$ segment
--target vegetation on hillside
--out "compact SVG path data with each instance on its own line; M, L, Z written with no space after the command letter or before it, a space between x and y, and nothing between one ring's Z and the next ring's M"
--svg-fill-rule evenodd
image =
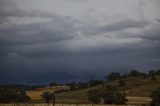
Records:
M106 86L106 88L102 90L91 90L87 92L88 98L88 100L92 102L93 103L98 103L111 104L115 104L119 105L126 104L127 100L127 99L124 93L120 92L117 87L111 86L107 85L109 86Z
M30 102L31 101L30 97L26 95L25 91L19 91L11 90L1 89L0 92L0 103L23 103Z

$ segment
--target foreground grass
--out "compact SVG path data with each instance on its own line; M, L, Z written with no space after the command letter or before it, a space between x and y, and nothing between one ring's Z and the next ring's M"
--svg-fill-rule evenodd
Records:
M55 104L55 106L140 106L138 105L105 105L91 104ZM0 104L0 106L52 106L52 104L49 104L51 105L40 103L42 104ZM149 105L148 104L148 106L149 106Z

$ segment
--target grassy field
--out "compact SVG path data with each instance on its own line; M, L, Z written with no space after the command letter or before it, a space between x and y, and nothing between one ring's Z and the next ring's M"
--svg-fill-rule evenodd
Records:
M26 92L29 97L30 95L31 100L34 101L41 101L42 99L41 94L42 96L43 92L47 91L52 92L58 91L67 90L65 91L69 90L69 87L65 86L58 86L54 87L42 88L41 88L33 90L28 91Z
M152 100L149 97L152 91L160 87L160 76L155 76L158 78L155 81L151 80L150 76L149 78L136 77L128 78L124 79L126 80L126 85L124 87L120 87L120 90L127 93L126 94L126 95L129 101L128 103L133 103L133 104L137 102L138 103L146 103ZM92 89L99 89L97 90L103 89L104 86L103 85L99 85L97 86L85 89L73 91L61 92L63 93L56 94L56 102L63 103L89 103L88 99L87 101L87 96L86 92ZM55 89L60 89L60 87L58 88L54 88L46 89L48 88L42 89L41 89L33 91L27 91L27 95L29 95L33 101L41 101L41 94L45 91L55 91ZM105 84L113 85L117 85L118 87L118 80L114 81L112 81Z

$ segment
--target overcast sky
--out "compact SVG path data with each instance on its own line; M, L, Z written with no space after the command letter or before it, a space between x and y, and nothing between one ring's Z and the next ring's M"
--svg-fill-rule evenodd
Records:
M0 0L0 83L16 83L39 84L44 84L52 81L65 82L75 80L88 80L92 78L97 79L103 79L105 75L106 75L112 71L116 71L122 73L135 69L145 72L151 69L155 69L160 68L160 12L159 14L160 6L160 0Z

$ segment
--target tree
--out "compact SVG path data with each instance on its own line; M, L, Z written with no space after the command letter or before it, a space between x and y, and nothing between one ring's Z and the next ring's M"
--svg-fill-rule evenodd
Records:
M54 93L48 92L43 92L43 94L41 95L45 102L48 104L51 102L52 102L54 106L55 102L55 97Z
M151 95L152 99L151 105L154 106L160 106L160 88L156 89L158 90L153 91Z
M131 76L135 77L140 75L140 72L137 70L131 70L130 75Z
M120 79L121 77L121 75L117 72L113 72L107 76L106 79L110 81Z

